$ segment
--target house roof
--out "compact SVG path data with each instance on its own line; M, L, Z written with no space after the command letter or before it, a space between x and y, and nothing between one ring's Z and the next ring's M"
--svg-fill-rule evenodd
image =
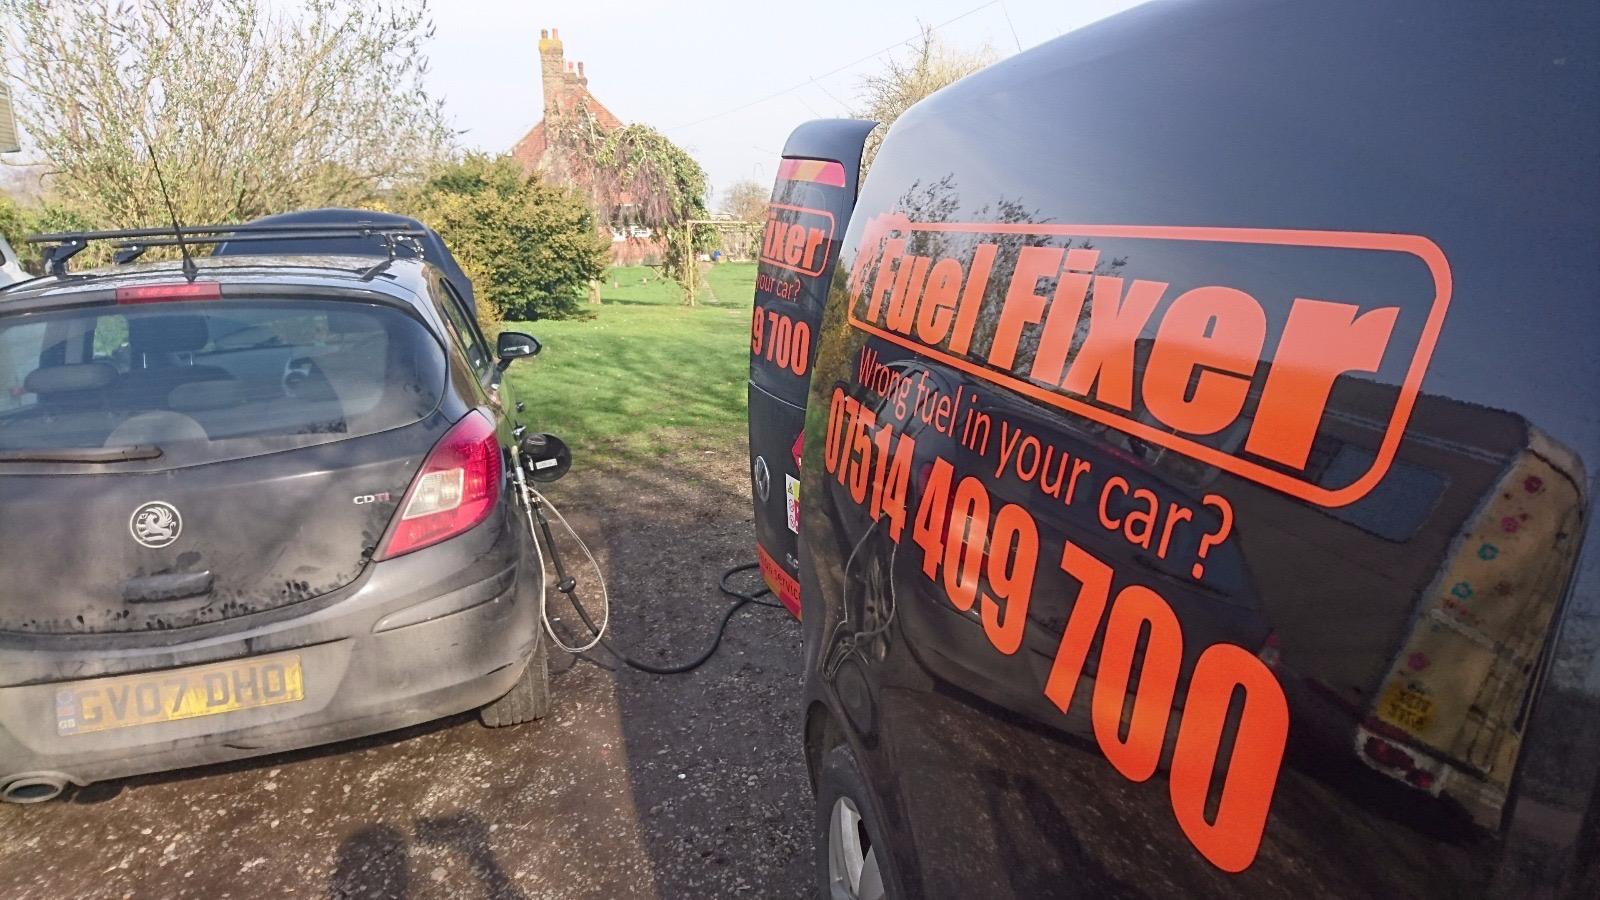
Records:
M583 87L575 87L561 93L556 100L557 106L562 114L572 113L581 102L594 117L602 130L608 132L623 128L623 122ZM511 153L527 173L537 169L549 145L545 120L541 119L513 146Z

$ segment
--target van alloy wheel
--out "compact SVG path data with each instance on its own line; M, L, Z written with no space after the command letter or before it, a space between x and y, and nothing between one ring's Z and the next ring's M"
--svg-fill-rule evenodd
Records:
M845 795L835 800L830 817L828 863L829 888L832 900L882 900L886 894L877 853L862 816L854 801Z

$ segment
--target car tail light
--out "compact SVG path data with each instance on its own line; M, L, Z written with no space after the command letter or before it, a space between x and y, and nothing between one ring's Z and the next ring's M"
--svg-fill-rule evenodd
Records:
M482 413L472 412L459 421L433 448L402 502L400 518L378 560L390 559L434 544L469 530L487 518L499 496L501 469L500 447L493 424Z
M117 287L116 292L116 302L120 305L133 305L166 302L221 300L220 284L216 282L179 282L157 284Z
M1363 746L1363 750L1370 759L1384 766L1400 769L1409 772L1415 768L1415 759L1406 751L1383 739L1374 736L1367 738Z

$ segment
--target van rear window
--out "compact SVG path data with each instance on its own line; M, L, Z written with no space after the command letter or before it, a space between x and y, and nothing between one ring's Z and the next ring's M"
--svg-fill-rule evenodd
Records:
M348 301L228 301L75 309L45 314L0 316L0 451L149 447L205 459L229 458L373 433L416 422L438 406L446 380L442 350L421 324L399 311Z

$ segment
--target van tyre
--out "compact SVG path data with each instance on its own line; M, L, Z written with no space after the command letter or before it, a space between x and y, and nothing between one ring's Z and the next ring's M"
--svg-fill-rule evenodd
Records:
M886 833L865 785L855 758L848 746L841 745L826 752L818 768L814 830L819 886L818 896L824 900L896 900L903 897L884 838Z
M480 720L485 727L496 728L517 725L543 718L547 715L550 705L549 679L547 654L548 644L541 639L531 656L521 676L511 690L499 699L479 709Z

